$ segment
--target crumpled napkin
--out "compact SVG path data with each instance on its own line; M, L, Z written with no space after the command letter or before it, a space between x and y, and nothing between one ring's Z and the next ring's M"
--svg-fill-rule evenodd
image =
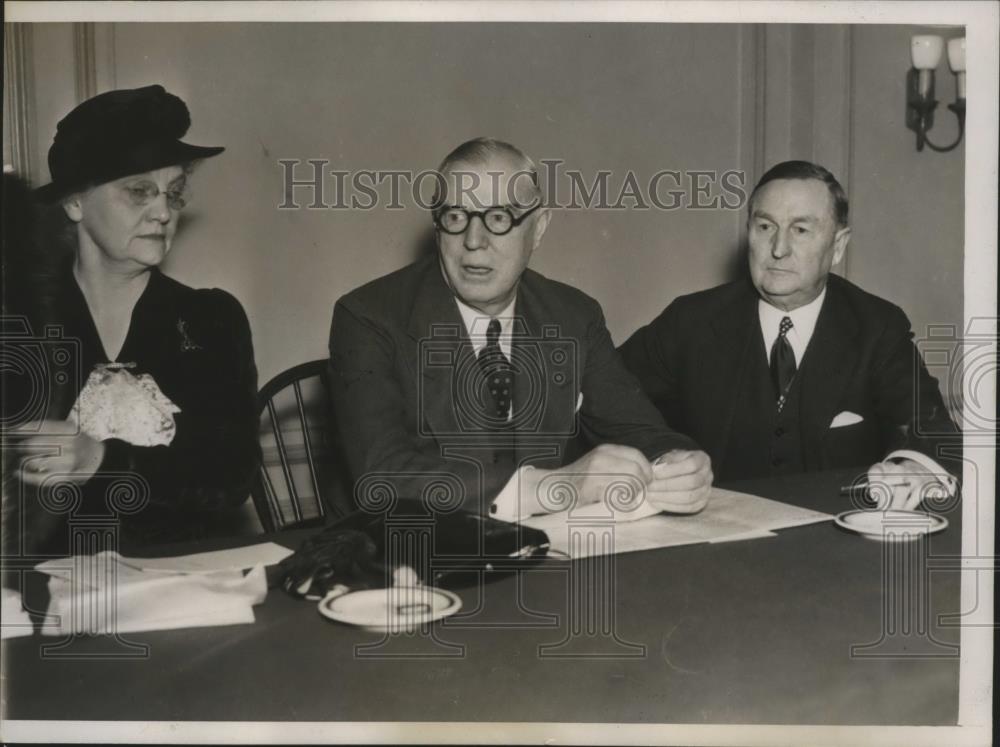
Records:
M170 445L176 433L174 414L180 412L180 408L164 395L150 374L133 375L123 366L110 364L96 367L90 374L78 397L72 412L82 431L96 440L119 439L138 446Z
M171 573L147 573L124 564L115 552L106 551L93 555L67 558L64 566L56 568L49 562L46 572L53 574L49 581L50 605L41 630L43 635L101 634L252 623L255 619L252 607L265 599L267 590L264 567L258 564L246 575L237 570L193 574Z

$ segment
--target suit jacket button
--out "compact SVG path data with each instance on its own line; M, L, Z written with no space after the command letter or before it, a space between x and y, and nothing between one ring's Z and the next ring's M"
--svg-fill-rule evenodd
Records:
M780 426L775 429L774 434L775 436L779 438L783 436L786 430L782 427Z
M777 468L782 466L785 462L784 458L779 457L775 457L772 461L772 466Z

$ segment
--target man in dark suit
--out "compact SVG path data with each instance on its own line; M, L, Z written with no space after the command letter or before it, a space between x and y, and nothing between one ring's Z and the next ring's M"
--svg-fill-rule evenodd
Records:
M750 197L748 211L749 278L676 299L655 320L632 335L619 352L668 421L707 448L719 479L737 479L850 466L869 466L868 481L878 484L881 506L913 508L931 494L955 491L956 481L940 464L951 464L938 447L956 432L937 387L913 345L909 320L898 307L829 272L842 259L850 238L847 197L838 182L826 168L803 161L787 161L772 168L760 180Z
M340 438L359 502L373 503L386 494L441 501L510 520L608 498L614 507L626 510L648 499L645 505L687 514L702 510L713 479L708 458L690 439L671 430L619 361L598 303L579 291L527 269L529 259L541 241L551 216L542 204L534 162L509 143L482 138L461 145L442 162L435 219L437 254L355 289L335 304L330 341L331 391ZM593 449L574 461L570 448L580 435Z

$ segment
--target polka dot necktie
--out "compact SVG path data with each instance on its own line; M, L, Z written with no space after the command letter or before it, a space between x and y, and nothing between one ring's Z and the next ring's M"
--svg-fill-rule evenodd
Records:
M513 371L509 361L500 348L499 341L501 326L497 319L491 319L486 332L486 344L479 352L478 361L485 379L484 409L489 418L504 422L508 420L510 414L513 386Z
M789 389L796 372L796 363L794 353L786 336L793 325L792 320L786 315L781 321L779 327L779 334L772 347L770 354L770 371L777 398L777 408L780 413L784 405Z

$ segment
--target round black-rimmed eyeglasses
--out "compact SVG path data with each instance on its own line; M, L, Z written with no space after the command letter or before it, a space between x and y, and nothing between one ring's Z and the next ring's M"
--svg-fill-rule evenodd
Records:
M488 231L495 235L504 235L523 222L527 217L541 206L540 202L516 217L507 206L493 206L480 211L469 210L459 207L450 207L442 208L434 213L434 223L444 232L453 235L461 234L466 230L474 217L479 217Z

